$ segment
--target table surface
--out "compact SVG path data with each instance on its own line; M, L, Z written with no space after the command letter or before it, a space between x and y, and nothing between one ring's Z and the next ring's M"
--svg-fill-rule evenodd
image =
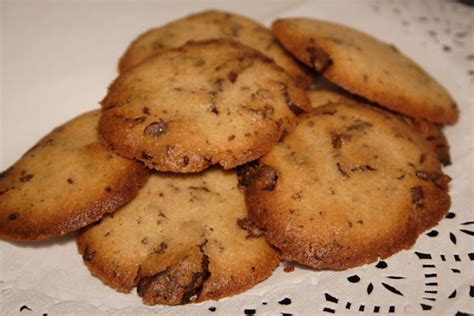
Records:
M98 107L98 102L105 95L107 87L117 74L117 61L132 39L145 30L190 13L210 8L216 8L243 14L269 25L274 18L286 16L306 16L339 22L359 28L395 45L426 69L450 91L460 106L461 118L457 125L445 127L445 132L451 145L452 165L444 169L453 179L450 186L453 207L440 224L421 236L413 248L376 263L340 272L319 271L298 267L292 273L284 273L282 264L270 278L245 293L226 299L178 307L144 306L135 292L128 294L117 293L90 275L75 247L73 235L37 243L21 243L0 241L0 295L2 314L144 314L148 313L221 315L342 314L354 313L381 314L420 314L453 315L457 313L474 313L474 285L473 262L474 258L473 175L474 37L474 8L455 2L431 1L193 1L1 1L1 88L0 169L6 169L40 138L56 126L81 113Z

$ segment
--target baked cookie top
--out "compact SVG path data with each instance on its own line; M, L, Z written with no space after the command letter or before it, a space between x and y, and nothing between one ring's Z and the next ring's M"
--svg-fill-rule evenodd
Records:
M458 118L458 110L455 102L443 86L442 86L413 61L402 53L394 46L381 41L365 33L340 24L305 18L289 18L275 21L272 26L273 32L283 45L301 61L321 72L327 79L353 93L359 95L390 109L417 118L424 118L430 121L440 123L454 123Z
M128 292L137 285L138 293L146 304L167 304L172 305L199 302L210 299L217 299L242 292L268 277L279 262L278 254L267 244L260 231L248 220L243 194L238 188L235 172L212 168L200 174L183 175L164 173L154 173L134 200L109 217L103 218L99 224L90 226L81 232L77 238L78 248L91 272L111 287L121 291Z
M432 123L422 119L411 118L400 114L399 117L407 124L416 130L428 143L432 150L436 155L441 163L445 166L451 164L451 160L449 150L449 144L447 139L443 132L442 127L438 124ZM349 95L351 94L338 92L330 89L320 88L322 89L317 89L307 90L308 97L313 108L334 103L360 102L360 97Z
M320 88L307 90L307 94L311 104L312 108L315 109L321 106L328 105L334 103L338 103L357 102L357 100L353 98L348 94L344 94L330 89Z
M249 18L237 14L214 10L206 10L171 22L163 26L149 30L133 41L119 62L119 71L122 72L136 65L145 59L165 49L182 46L189 41L195 41L222 38L232 39L238 41L259 51L274 60L276 64L283 68L301 86L306 87L312 80L311 76L305 66L301 65L291 55L286 52L275 38L269 29Z
M420 233L436 224L449 209L450 203L448 192L449 177L443 174L436 156L420 135L397 116L362 104L348 103L333 103L316 109L313 113L304 116L297 128L260 160L260 166L249 167L242 172L240 182L246 189L246 200L250 217L257 225L265 230L268 241L281 250L284 259L298 262L315 268L340 270L372 262L412 246Z
M41 140L10 168L0 174L0 237L17 240L34 240L45 239L65 234L78 229L98 220L106 213L111 213L134 197L137 191L148 180L148 172L142 164L119 156L107 150L99 141L96 129L101 112L97 110L82 115L55 129Z
M291 129L295 122L296 114L311 109L306 93L295 85L292 79L269 59L253 49L231 40L210 40L189 43L182 47L161 52L119 76L110 87L108 94L102 102L104 112L99 123L99 131L104 141L120 154L143 161L149 167L162 171L185 172L197 172L217 163L228 169L257 158L270 150L271 146L279 140L283 133Z

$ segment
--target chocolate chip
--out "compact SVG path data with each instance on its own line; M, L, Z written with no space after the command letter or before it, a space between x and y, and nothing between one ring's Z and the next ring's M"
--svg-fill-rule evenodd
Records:
M238 76L238 74L233 71L232 71L228 73L228 78L231 83L235 83L236 80Z
M149 108L145 106L145 107L142 108L142 110L143 114L148 115L150 115L150 109Z
M331 136L332 145L334 149L339 149L346 143L351 140L351 135L347 134L340 134L332 133Z
M22 182L23 183L28 182L32 179L34 175L32 174L26 174L24 175L20 178L21 183Z
M258 228L249 218L244 218L242 219L238 219L237 221L237 225L242 229L247 231L248 232L246 238L246 239L255 238L261 237L263 235L263 231Z
M377 169L367 164L365 165L359 165L351 169L352 172L359 171L363 171L361 172L368 171L377 171Z
M275 169L267 165L261 165L258 169L257 174L257 178L256 185L258 189L266 191L273 191L276 186L278 178L278 177L277 173Z
M131 118L121 115L114 115L114 117L129 124L131 128L132 127L141 124L145 121L146 117L142 116L135 118Z
M67 181L68 184L73 184L74 182L72 178L68 178Z
M219 111L215 102L216 101L211 101L209 105L209 106L208 110L213 113L217 115L219 114Z
M421 154L419 159L419 163L422 164L425 162L426 158L426 154Z
M183 165L186 166L189 164L189 157L187 156L183 156Z
M161 120L157 121L159 122L154 122L149 125L145 128L144 133L145 135L154 137L158 137L167 132L168 125L165 121Z
M86 248L83 255L83 260L87 262L90 261L92 261L94 256L95 252L90 252L88 248Z
M290 197L294 200L301 200L302 196L301 192L297 192L295 193Z
M419 170L415 172L416 176L421 179L427 181L431 181L434 185L443 190L446 190L451 179L450 177L439 172L431 172L420 170Z
M304 113L304 112L298 104L297 104L292 100L290 95L288 89L287 85L281 83L281 90L283 94L285 101L290 110L296 115L298 115Z
M141 242L141 243L145 245L148 244L149 240L148 237L146 237L142 239Z
M412 202L415 206L415 208L419 208L423 207L423 206L422 202L424 198L424 192L422 187L420 186L416 186L411 188Z
M354 124L352 124L345 129L348 131L360 131L364 130L373 126L371 123L360 120L356 120Z
M259 167L258 163L257 161L253 161L246 164L237 167L236 170L238 178L238 184L239 188L243 189L249 185L250 185L253 179L253 178Z
M166 250L168 247L167 243L165 242L161 242L158 247L153 249L153 252L159 254L163 254Z
M105 190L108 194L109 193L113 190L109 187L106 187Z
M8 215L8 220L12 221L17 219L19 215L16 213L12 213Z
M146 152L142 152L141 155L141 159L145 160L149 160L152 159L152 156L148 155Z
M325 106L323 106L316 108L313 112L314 114L318 116L325 115L333 115L338 112L337 111L337 110L333 108Z
M308 54L309 60L312 66L317 70L321 72L322 71L328 66L329 66L331 62L328 54L318 47L307 47L306 50Z
M206 192L210 192L209 188L205 187L207 186L201 185L203 186L189 186L188 189L200 191Z
M338 161L337 164L337 168L339 172L340 172L342 176L349 178L349 176L343 167Z

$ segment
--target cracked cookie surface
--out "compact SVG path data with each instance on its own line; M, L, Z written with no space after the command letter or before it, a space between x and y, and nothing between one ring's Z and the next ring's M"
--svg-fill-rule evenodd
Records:
M199 302L210 299L217 299L239 293L251 287L269 276L280 261L277 254L265 241L260 230L255 227L248 219L243 195L237 186L237 177L233 171L226 171L216 168L212 168L200 174L185 175L164 173L154 173L135 199L111 216L103 218L101 222L83 230L77 237L78 248L91 272L107 284L120 291L129 292L136 286L139 294L146 304L167 304L172 305Z
M403 54L394 46L383 42L365 33L340 24L305 18L289 18L275 21L272 26L272 31L284 46L301 61L321 72L327 79L351 92L390 109L412 117L423 118L435 123L455 123L458 118L458 110L455 102L444 87L428 74L412 60Z
M265 230L268 241L281 250L284 259L301 263L319 269L344 269L375 261L412 246L420 233L436 224L449 209L450 203L448 192L449 177L443 174L437 157L424 139L398 116L376 108L361 104L340 102L319 107L313 112L303 116L297 128L260 160L260 166L250 166L240 174L240 183L245 187L246 201L249 211L249 217L261 228Z
M268 152L284 133L293 128L297 114L310 109L306 93L295 85L292 79L269 59L253 49L231 40L210 40L191 43L177 49L171 49L158 54L119 76L109 88L109 93L102 102L104 112L99 123L99 131L104 141L119 154L142 161L149 167L161 171L184 172L197 172L217 163L228 169L255 159Z
M119 156L108 150L100 143L96 128L101 112L97 110L82 115L55 129L41 140L10 168L0 174L0 237L17 240L34 240L45 239L65 234L78 229L98 220L106 213L113 212L134 197L139 188L145 183L148 177L148 172L142 164Z
M270 30L257 22L246 17L231 13L215 10L208 10L185 17L157 28L151 29L134 40L120 60L118 71L122 72L138 64L145 59L165 49L182 46L189 41L193 41L222 38L232 39L238 41L259 51L274 60L276 64L283 68L300 86L306 87L312 80L305 66L300 65L291 55L287 53L273 35Z

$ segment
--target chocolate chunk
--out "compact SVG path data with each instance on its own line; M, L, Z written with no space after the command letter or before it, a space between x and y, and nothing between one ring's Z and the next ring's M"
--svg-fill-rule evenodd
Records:
M451 179L450 177L439 172L431 172L420 170L419 170L415 172L416 176L421 179L427 181L431 181L434 185L443 190L447 190L448 186L449 183Z
M68 178L67 181L68 184L73 184L74 182L72 178Z
M339 162L337 162L337 166L338 170L341 174L343 176L347 178L349 178L349 175L348 174L343 167Z
M167 132L168 125L165 121L161 120L158 122L154 122L149 125L145 128L144 133L145 135L154 137L158 137Z
M416 186L411 188L412 202L415 206L415 208L419 208L423 207L423 206L422 202L424 198L424 192L422 187L420 186Z
M333 108L325 106L323 106L316 108L313 112L314 114L319 116L324 115L333 115L338 112L337 111L337 110Z
M300 106L293 101L289 93L287 85L281 83L281 90L285 99L285 101L290 110L296 115L300 115L301 114L305 112L300 108Z
M203 185L204 186L189 186L188 188L192 190L202 191L206 192L210 192L209 188L207 188L207 187Z
M17 219L19 215L16 213L11 213L10 215L9 213L8 220L12 221Z
M236 80L238 76L238 74L233 71L232 71L228 73L228 78L231 83L235 83Z
M421 154L419 159L419 163L422 164L425 162L426 158L426 154Z
M238 184L239 188L243 189L251 184L253 178L257 171L259 167L259 165L257 161L253 161L246 164L239 166L236 168L238 179Z
M152 156L148 155L146 152L142 152L141 155L141 159L145 160L149 160L152 159Z
M153 249L153 253L162 254L165 252L168 247L167 243L163 242L161 242L158 247Z
M377 171L377 169L367 164L365 165L359 165L351 169L352 172L359 171L365 172L366 171Z
M301 192L297 192L295 193L290 197L294 200L300 200L302 199L302 195Z
M189 157L187 156L183 156L183 165L186 166L189 164Z
M204 253L201 259L201 266L202 272L193 273L191 283L185 287L181 303L184 304L188 303L194 298L198 298L202 291L203 285L206 280L210 277L209 266L209 257Z
M87 248L86 248L83 255L83 260L87 262L88 261L92 261L93 259L94 253L96 253L91 251Z
M262 237L261 236L265 233L257 227L249 218L244 218L242 219L238 219L237 221L237 225L242 229L247 231L248 233L247 234L246 239Z
M217 115L219 114L219 112L216 104L215 101L211 101L211 103L209 105L209 111Z
M355 123L347 127L346 130L350 132L351 131L360 131L364 130L373 126L372 124L361 120L356 120Z
M256 179L255 184L258 189L266 191L273 191L275 187L277 184L278 177L277 173L275 169L267 165L261 165L258 169L256 176Z
M135 118L129 118L125 116L121 115L114 115L114 117L129 124L131 128L132 127L141 124L145 121L146 117L142 116Z
M342 134L331 133L331 135L332 145L334 149L339 149L346 143L351 140L351 135L347 134Z
M436 146L435 151L437 157L440 162L443 166L446 166L451 165L451 160L448 146L441 144L440 144Z
M137 289L138 293L143 299L146 304L155 304L165 302L172 305L183 304L196 301L200 295L205 281L210 277L209 266L209 257L204 253L200 247L202 254L200 263L196 263L186 258L176 265L168 267L163 271L151 276L142 276L138 275L137 281Z
M34 175L30 174L26 174L22 176L21 175L20 181L23 183L28 182L32 179Z
M318 47L313 46L311 47L307 47L306 50L308 54L309 60L311 64L316 70L321 72L325 70L325 68L329 66L331 62L329 55L320 48Z

